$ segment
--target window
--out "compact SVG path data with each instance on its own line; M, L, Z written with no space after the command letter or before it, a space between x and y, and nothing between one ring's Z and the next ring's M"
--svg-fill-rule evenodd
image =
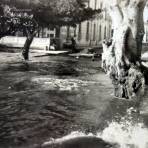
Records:
M82 36L81 35L81 23L79 24L78 37L79 42L80 41Z
M100 9L102 9L103 5L101 1L100 5Z
M107 20L107 14L105 10L104 15L104 19Z
M99 40L100 42L102 38L101 35L101 30L102 28L100 24L99 29Z
M70 37L70 26L67 26L67 39L71 38Z
M88 21L87 23L87 27L86 34L86 41L89 41L89 29L90 25Z
M88 0L88 8L90 8L90 0Z
M104 32L104 39L106 39L106 27L105 25Z
M97 9L97 0L95 0L95 9Z
M96 39L96 24L94 24L94 28L93 32L94 30L93 35L93 41L97 40Z
M148 42L148 28L146 26L146 34L145 32L146 38L146 42Z
M50 34L47 34L47 37L50 37Z
M54 31L54 27L50 27L50 30L53 31Z
M74 29L74 35L76 38L76 26Z
M53 38L54 36L54 34L50 34L50 37Z

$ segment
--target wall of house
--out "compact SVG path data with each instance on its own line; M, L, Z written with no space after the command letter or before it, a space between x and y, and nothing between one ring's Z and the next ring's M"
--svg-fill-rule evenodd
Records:
M144 43L148 43L148 1L147 4L144 10L144 20L145 24L144 25L145 29L145 33L143 41Z
M44 28L43 33L44 31L44 37L48 37L53 38L55 37L56 29L55 28L51 28L47 27L49 28Z
M20 37L10 36L6 36L0 39L0 44L3 45L7 46L8 47L13 47L22 48L24 46L26 39L26 37ZM36 36L33 40L32 44L31 44L30 48L35 49L39 49L46 50L48 48L49 50L50 42L50 38L36 38Z
M86 21L81 23L82 24L77 25L77 41L79 45L84 46L97 46L101 44L102 40L107 39L111 37L111 22L110 18L106 12L107 11L103 11L102 13L98 15L95 19ZM104 5L103 0L89 0L89 7L93 9L103 9L104 7Z
M102 13L99 17L94 20L91 20L80 23L82 24L77 25L77 40L78 44L82 45L83 46L87 45L88 46L96 46L100 44L101 44L101 42L105 39L109 39L111 36L111 24L109 20L103 18Z
M71 28L68 34L67 31L69 30L65 28L67 27L62 27L61 30L61 36L65 42L67 40L65 39L72 37L72 36L76 36L76 40L78 45L81 46L97 46L101 44L102 40L106 39L111 37L111 22L110 18L104 10L102 13L98 15L95 19L88 20L81 23L76 26L76 28ZM103 9L103 0L90 0L86 1L87 8L88 7L89 7L93 9ZM65 30L65 34L64 32ZM64 37L63 35L64 33ZM66 29L63 29L64 28Z
M143 40L144 43L148 43L148 22L145 22L145 34Z
M56 28L52 27L54 28L48 27L43 27L45 28L41 28L40 32L36 35L37 37L48 38L55 38L56 34Z

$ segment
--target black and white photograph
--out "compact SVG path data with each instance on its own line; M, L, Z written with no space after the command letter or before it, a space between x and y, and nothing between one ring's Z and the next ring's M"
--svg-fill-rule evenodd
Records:
M148 148L148 0L0 0L0 148Z

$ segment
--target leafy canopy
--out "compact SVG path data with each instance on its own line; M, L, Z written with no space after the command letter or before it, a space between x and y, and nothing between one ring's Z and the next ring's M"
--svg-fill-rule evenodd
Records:
M11 7L16 6L14 7L21 8L32 9L33 15L34 15L34 19L38 22L39 25L60 25L58 26L67 25L74 25L81 22L92 18L97 14L101 12L101 10L92 10L92 9L85 6L85 3L87 3L87 0L83 1L85 0L28 0L2 0L3 2L4 3L10 5Z

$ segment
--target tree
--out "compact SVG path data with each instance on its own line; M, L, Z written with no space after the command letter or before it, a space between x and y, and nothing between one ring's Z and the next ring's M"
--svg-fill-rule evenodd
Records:
M12 8L7 5L4 5L0 7L0 13L1 11L0 18L0 38L1 38L7 35L12 35L14 36L17 31L22 31L27 38L27 39L24 45L24 49L22 53L25 60L28 59L28 52L32 41L34 36L34 33L38 25L36 21L33 19L33 15L28 15L24 16L20 14L15 14L15 10L17 12L18 10L14 7Z
M114 31L112 39L109 41L104 41L103 45L102 66L104 69L108 74L112 80L114 86L115 92L115 96L117 97L130 99L129 98L137 97L143 93L144 91L144 86L146 82L147 84L145 77L147 72L146 68L142 65L141 60L142 42L144 34L144 32L143 11L147 0L116 0L108 1L106 0L106 8L110 15L113 23L113 31Z
M28 60L29 56L29 49L33 39L36 33L39 32L39 26L43 26L43 27L51 25L58 26L64 26L66 25L71 26L75 26L76 24L88 19L92 18L95 14L100 12L100 10L93 10L89 8L85 8L85 5L84 5L82 0L33 0L28 3L24 0L10 0L8 1L2 0L4 4L10 5L11 7L15 6L17 8L30 8L32 11L33 16L32 21L34 25L35 26L31 28L33 29L28 30L28 26L26 29L26 34L27 38L24 46L22 54L25 60Z

